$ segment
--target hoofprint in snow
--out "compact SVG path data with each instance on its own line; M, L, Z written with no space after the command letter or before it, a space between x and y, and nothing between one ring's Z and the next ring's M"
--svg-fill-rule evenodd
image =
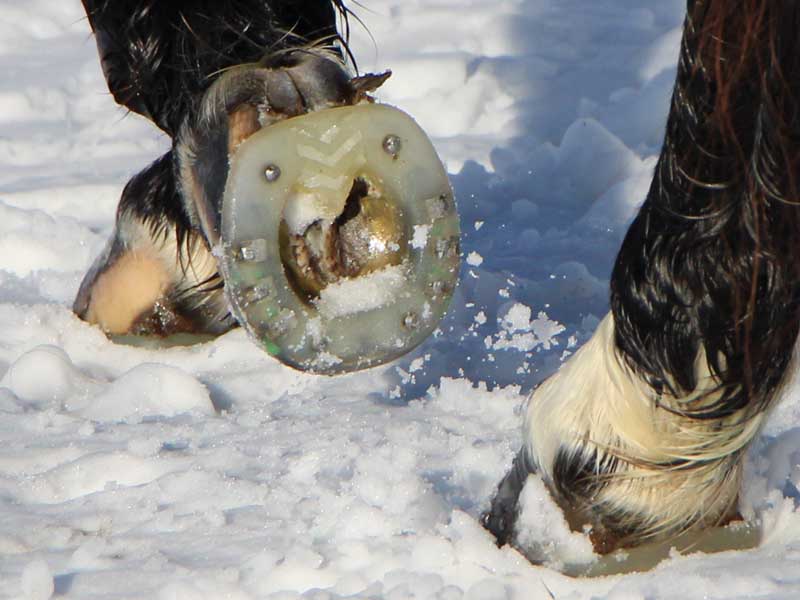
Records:
M800 393L793 383L750 458L742 508L746 517L763 520L763 539L756 550L673 557L650 572L597 579L572 579L554 568L587 557L585 539L568 531L536 480L525 490L524 538L557 542L551 565L533 566L514 550L497 548L476 521L520 443L521 413L527 391L585 341L607 309L607 279L616 248L647 187L662 133L677 52L683 8L680 1L502 0L374 0L354 7L376 41L356 25L353 46L362 70L394 69L380 97L414 115L433 138L451 173L460 204L465 264L451 314L432 338L408 357L389 366L335 378L298 374L267 357L239 331L195 346L154 349L117 344L72 316L69 308L82 276L108 236L121 186L168 144L150 124L117 108L106 91L92 41L78 1L34 0L0 6L0 198L0 597L218 599L374 597L619 599L660 598L796 598L800 592Z

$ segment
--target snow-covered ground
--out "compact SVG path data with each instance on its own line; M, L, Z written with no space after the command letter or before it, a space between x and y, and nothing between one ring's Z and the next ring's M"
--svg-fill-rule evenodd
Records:
M800 598L800 391L793 385L749 459L743 514L763 519L763 540L755 550L673 556L650 572L591 579L570 578L551 567L531 566L515 550L497 548L476 521L519 445L524 394L586 340L607 308L607 282L616 247L647 188L662 134L677 52L683 8L681 0L364 0L353 7L375 40L354 22L353 46L361 70L394 69L380 98L412 113L431 135L452 176L461 209L465 264L454 307L437 336L396 364L334 379L298 374L267 357L239 330L198 346L155 349L117 345L69 312L82 275L109 235L117 199L127 178L158 156L168 143L149 123L116 107L107 93L79 0L0 0L0 243L0 597L133 598L171 600L286 598L595 599ZM586 553L585 540L565 533L559 516L534 480L525 493L527 538L563 541L565 561Z

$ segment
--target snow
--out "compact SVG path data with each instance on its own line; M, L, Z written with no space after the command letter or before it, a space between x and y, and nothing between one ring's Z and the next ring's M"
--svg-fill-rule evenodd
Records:
M563 569L565 565L589 565L596 559L591 543L587 537L581 533L571 531L562 512L552 498L548 489L540 478L530 476L520 497L519 542L530 556L552 568Z
M648 572L586 579L563 576L558 566L588 560L586 538L569 531L539 481L532 477L524 493L521 537L553 550L544 566L533 566L512 548L498 548L477 521L518 448L526 394L589 337L607 308L608 273L625 230L648 187L663 131L684 11L681 0L495 0L373 0L352 6L373 36L354 23L353 49L362 71L394 70L380 97L412 114L430 134L451 175L461 212L465 266L451 311L431 340L393 365L333 378L296 373L258 350L241 330L196 345L159 348L115 342L74 317L69 309L83 275L108 238L120 192L128 179L170 146L151 124L115 106L105 87L96 53L79 1L32 0L0 7L0 210L0 597L194 600L283 598L600 599L798 598L800 591L800 390L795 380L748 458L742 514L763 521L763 540L755 550L677 555Z
M483 258L476 252L472 251L467 255L466 259L466 263L471 266L476 267L480 266L483 262Z
M514 349L523 352L529 352L535 349L550 350L552 346L558 346L557 337L565 330L564 326L549 319L546 312L540 311L535 319L531 319L532 312L530 307L519 303L514 303L499 321L499 331L494 341L486 342L487 349L491 348L498 350Z
M345 278L324 288L315 302L316 308L323 317L330 319L379 308L389 303L394 297L403 292L407 281L408 265L401 264L383 268L355 279Z
M37 559L28 564L22 574L22 592L26 600L47 600L52 596L54 589L53 579L46 561L42 559Z
M431 225L414 225L411 241L411 246L415 249L424 249L427 244L430 229Z
M296 235L303 235L310 225L320 220L320 215L328 215L331 211L331 207L328 206L326 197L322 198L315 194L308 192L296 192L288 197L283 214L289 232Z

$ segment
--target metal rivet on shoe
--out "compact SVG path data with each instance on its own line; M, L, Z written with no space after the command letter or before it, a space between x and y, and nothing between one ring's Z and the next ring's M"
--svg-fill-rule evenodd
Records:
M435 297L438 296L447 296L451 290L451 286L447 282L440 280L436 280L430 284L431 289Z
M276 181L280 178L281 174L281 170L276 164L271 164L266 167L264 172L266 180L271 183Z
M272 280L268 278L260 282L241 291L240 294L240 301L245 308L255 303L259 302L272 296L274 292L274 284Z
M408 312L404 317L402 323L404 328L408 330L416 330L419 326L420 322L417 313L413 312Z
M267 239L255 239L247 241L241 243L239 256L240 260L248 262L264 262L267 258Z
M398 155L401 149L402 145L401 140L399 136L393 134L389 134L384 138L383 143L383 148L385 152L394 157Z
M458 257L460 250L460 240L458 236L450 236L452 237L437 240L435 246L437 256L441 259L452 259Z

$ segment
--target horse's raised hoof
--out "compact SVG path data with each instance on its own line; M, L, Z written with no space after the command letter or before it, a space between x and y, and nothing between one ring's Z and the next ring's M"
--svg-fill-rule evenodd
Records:
M244 95L266 76L266 88L275 90L274 71L232 73L207 94L208 122L197 121L182 137L188 140L180 158L184 193L194 190L193 210L217 258L232 314L258 344L283 362L297 369L331 375L366 368L393 360L417 346L435 329L447 308L457 282L459 267L459 224L453 194L445 170L429 139L411 117L395 108L374 103L362 91L381 84L385 76L367 76L342 83L341 102L311 107L306 99L298 115L286 109L277 119ZM265 97L263 105L281 108L280 103ZM327 90L320 96L329 99L338 95ZM300 82L300 94L311 98ZM223 115L215 127L215 111Z
M329 374L365 368L395 359L421 343L435 328L445 312L457 281L459 262L459 225L452 192L445 172L428 138L409 116L391 107L368 103L334 108L286 120L261 130L242 143L233 156L224 198L218 256L230 305L237 320L269 353L297 369Z

